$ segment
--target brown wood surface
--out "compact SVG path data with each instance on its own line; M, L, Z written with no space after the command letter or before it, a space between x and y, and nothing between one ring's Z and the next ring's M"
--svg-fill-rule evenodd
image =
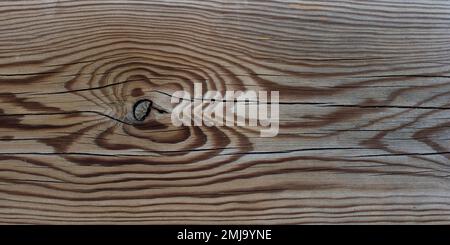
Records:
M0 1L0 223L11 224L216 224L401 223L450 223L450 1L414 0L258 1L254 0L118 1L43 1ZM196 81L202 81L207 89L220 91L231 90L280 91L280 135L272 138L260 138L259 133L243 127L174 127L170 121L170 94L179 89L190 91ZM151 99L155 107L143 123L130 120L133 104L140 99Z

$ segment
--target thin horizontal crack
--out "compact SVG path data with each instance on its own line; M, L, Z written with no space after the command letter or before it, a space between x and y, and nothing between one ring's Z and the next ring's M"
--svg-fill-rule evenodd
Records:
M333 105L323 105L320 107L347 107L366 108L375 108L373 109L380 108L389 108L408 109L413 109L432 110L450 110L450 107L427 106L411 106L391 105L370 105L366 106L362 105L340 104L335 104Z

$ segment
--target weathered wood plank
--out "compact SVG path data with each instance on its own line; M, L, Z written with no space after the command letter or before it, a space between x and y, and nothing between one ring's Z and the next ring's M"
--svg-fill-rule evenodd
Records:
M240 223L294 224L311 223L450 223L450 144L450 2L425 0L323 1L227 1L223 0L193 1L0 1L0 223ZM205 88L222 92L230 90L280 91L280 134L272 138L260 138L258 132L245 127L175 127L170 123L171 93L182 88L192 92L194 82L202 82ZM143 122L129 121L134 103L141 99L150 99L155 107Z

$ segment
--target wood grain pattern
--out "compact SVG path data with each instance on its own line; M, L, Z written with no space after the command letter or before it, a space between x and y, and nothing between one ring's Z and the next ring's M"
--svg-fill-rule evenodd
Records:
M36 1L0 1L0 223L9 224L216 224L405 223L450 223L450 2L442 0L338 0L334 1L278 0L221 0L73 1L40 0ZM170 93L180 89L191 91L195 80L210 90L280 90L280 134L273 138L260 138L258 132L238 127L174 127L170 122ZM133 104L140 99L152 99L155 108L144 122L129 120Z

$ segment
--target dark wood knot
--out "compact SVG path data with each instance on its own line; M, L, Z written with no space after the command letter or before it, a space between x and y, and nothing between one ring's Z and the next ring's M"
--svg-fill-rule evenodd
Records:
M146 118L150 113L152 106L153 102L151 100L145 99L143 99L138 101L134 104L133 111L133 116L135 120L140 121L144 121Z

